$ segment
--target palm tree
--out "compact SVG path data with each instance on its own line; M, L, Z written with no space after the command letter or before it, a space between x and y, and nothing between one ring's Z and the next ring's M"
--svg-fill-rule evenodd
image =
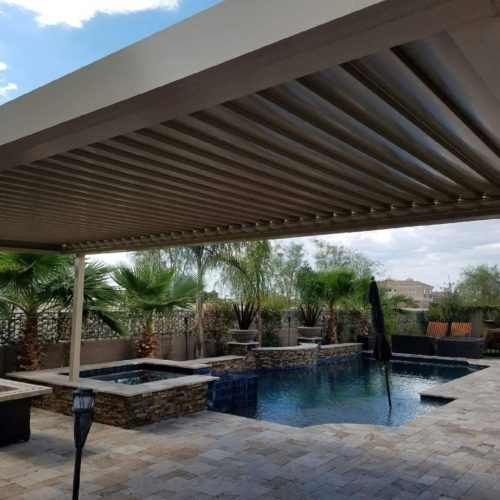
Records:
M62 306L59 297L52 293L54 286L61 281L61 277L71 266L71 258L65 256L36 254L14 253L0 253L0 302L4 311L8 308L21 311L25 317L19 349L19 369L24 370L35 370L41 368L42 344L38 330L38 322L40 313Z
M222 278L224 283L228 284L238 301L254 302L257 311L256 319L258 334L258 342L262 341L262 322L261 307L264 297L268 294L271 275L271 244L266 240L260 240L246 243L242 245L239 250L231 255L221 255L220 260L224 265L222 271Z
M74 270L71 257L54 255L41 255L17 253L0 253L0 309L7 315L17 310L22 311L25 316L19 354L20 368L24 370L33 370L41 367L42 345L38 330L38 321L41 313L56 310L67 310L71 308L73 299ZM84 291L83 314L85 321L90 314L94 314L112 329L121 334L125 333L123 325L112 310L117 301L117 290L107 282L110 268L95 262L87 265L84 281Z
M229 249L228 245L198 245L185 248L187 260L196 270L196 276L198 291L196 298L196 329L197 333L196 342L196 356L201 359L204 355L204 339L203 316L204 290L204 280L207 271L215 267L221 260L221 256L223 253L227 256Z
M204 356L204 335L203 318L204 296L204 282L207 271L214 268L221 260L221 254L227 255L231 253L234 249L238 248L238 244L216 244L212 245L200 245L163 249L141 251L136 253L134 257L134 261L139 263L148 261L160 267L166 263L171 267L175 268L179 272L184 273L191 271L196 275L197 285L199 290L196 298L196 357L200 358Z
M86 264L84 279L83 314L84 324L91 314L95 316L110 328L121 335L126 335L126 329L120 319L116 309L119 299L119 293L116 287L112 286L109 282L109 278L112 272L112 268L101 263L97 262L91 262ZM74 279L74 271L73 267L63 269L59 281L53 284L49 293L56 300L61 304L64 309L68 309L72 306L74 289L73 285Z
M135 345L138 357L156 357L157 343L155 338L154 321L156 315L172 311L176 307L184 307L193 302L198 292L198 287L196 281L193 277L180 274L175 269L165 266L146 261L142 262L136 262L132 265L119 265L113 272L113 279L121 287L123 304L133 318L140 322L140 337Z
M371 279L369 275L365 275L356 279L354 283L354 287L349 306L352 311L356 312L358 316L355 328L355 335L369 336L370 316L371 306L368 301L368 292Z
M328 308L329 314L327 325L327 333L326 337L327 343L338 343L338 322L339 324L338 313L340 308L345 305L354 292L355 288L355 272L346 268L340 268L332 270L318 273L318 277L322 285L322 293L323 299Z

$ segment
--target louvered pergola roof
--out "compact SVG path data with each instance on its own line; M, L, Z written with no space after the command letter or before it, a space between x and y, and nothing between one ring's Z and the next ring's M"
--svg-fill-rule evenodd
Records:
M0 107L0 248L33 251L85 253L207 242L341 232L499 217L500 209L500 23L495 2L454 0L374 1L231 0Z

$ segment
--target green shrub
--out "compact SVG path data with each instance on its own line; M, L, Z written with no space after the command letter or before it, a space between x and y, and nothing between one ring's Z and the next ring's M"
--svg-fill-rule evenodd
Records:
M227 354L227 342L229 339L229 330L234 327L234 313L232 303L218 300L207 305L203 315L204 329L206 337L215 340L215 354L218 356Z
M262 347L278 347L282 344L278 335L282 325L282 308L276 305L270 305L262 306L261 312L263 324Z

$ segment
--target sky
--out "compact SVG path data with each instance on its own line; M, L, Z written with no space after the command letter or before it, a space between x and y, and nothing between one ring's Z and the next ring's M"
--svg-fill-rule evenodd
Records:
M0 0L0 105L49 82L216 4L220 0ZM371 259L381 263L383 276L398 279L411 278L429 283L438 289L450 282L456 282L463 267L483 263L500 264L500 220L493 220L375 231L325 236L318 238L366 253ZM125 254L105 254L96 258L111 263L127 260ZM290 241L304 243L306 254L311 255L313 238L295 238Z

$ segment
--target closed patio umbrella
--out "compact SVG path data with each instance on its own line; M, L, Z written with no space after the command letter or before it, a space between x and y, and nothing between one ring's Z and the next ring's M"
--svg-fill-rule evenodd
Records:
M371 305L372 321L372 325L376 333L375 346L374 345L373 357L378 361L384 363L384 368L389 407L392 407L389 381L388 376L388 368L387 363L392 357L392 352L385 334L385 327L383 313L381 307L377 283L376 283L374 278L372 277L369 288L368 299Z

